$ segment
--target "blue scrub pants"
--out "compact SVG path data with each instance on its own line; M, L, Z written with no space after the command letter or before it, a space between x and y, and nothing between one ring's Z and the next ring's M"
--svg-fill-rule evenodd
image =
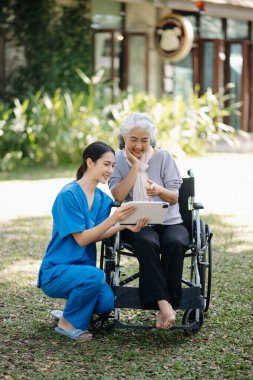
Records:
M108 284L105 281L105 276L103 271L93 266L73 265L59 265L57 268L57 275L55 275L47 282L43 285L43 275L41 287L45 294L53 298L66 298L67 302L63 314L67 321L71 323L75 327L83 330L87 330L93 313L106 313L111 311L114 307L114 296L112 291ZM45 271L45 277L47 276L47 272L51 269Z

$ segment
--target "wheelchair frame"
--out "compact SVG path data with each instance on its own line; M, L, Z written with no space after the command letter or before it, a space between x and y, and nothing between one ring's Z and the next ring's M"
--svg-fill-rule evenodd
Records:
M204 315L208 310L210 302L211 294L212 258L212 238L213 234L210 228L200 216L200 210L204 208L202 204L195 201L195 182L192 170L188 170L189 177L183 178L183 182L179 192L179 206L184 225L188 230L190 234L190 245L184 257L190 257L191 263L188 267L190 271L190 276L189 281L183 278L182 283L187 287L182 287L182 292L181 301L178 309L186 310L181 323L173 325L172 329L183 329L187 335L196 334L200 329L204 320ZM132 257L136 257L133 252L133 248L128 244L121 241L120 237L120 233L117 233L113 244L108 244L108 240L102 241L100 260L100 268L105 271L106 280L113 290L115 295L115 304L114 315L100 315L94 316L91 325L93 329L98 331L105 330L110 327L119 328L135 328L148 329L156 327L140 324L134 324L122 323L120 320L120 310L125 308L132 309L141 309L139 295L139 287L125 286L139 277L139 272L133 274L122 280L122 276L120 260L122 255ZM114 207L120 206L120 203L114 201Z

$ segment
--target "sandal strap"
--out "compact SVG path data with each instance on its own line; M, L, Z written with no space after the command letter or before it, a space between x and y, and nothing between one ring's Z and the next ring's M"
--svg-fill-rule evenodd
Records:
M86 330L83 330L75 328L74 328L68 332L68 334L74 336L74 337L78 337L82 334L85 334L90 333Z

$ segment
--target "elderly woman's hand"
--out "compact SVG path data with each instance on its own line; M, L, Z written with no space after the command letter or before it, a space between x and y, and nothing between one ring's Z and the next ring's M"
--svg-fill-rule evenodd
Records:
M163 187L158 185L153 181L149 179L147 179L147 181L149 185L150 186L148 186L146 191L148 196L150 197L155 196L160 196L161 192L162 194L163 188Z
M132 154L129 150L129 149L126 148L125 150L127 158L132 165L133 166L137 166L139 169L140 164L140 160Z

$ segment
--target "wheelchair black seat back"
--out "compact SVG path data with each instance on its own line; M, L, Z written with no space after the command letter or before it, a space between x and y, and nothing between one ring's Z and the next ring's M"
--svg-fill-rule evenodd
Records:
M207 312L209 307L211 292L212 259L212 245L211 241L213 234L209 226L204 222L203 218L200 218L200 210L204 208L202 204L195 201L195 179L191 170L189 170L188 173L189 177L183 178L183 182L179 192L179 207L183 222L190 234L190 243L189 247L190 253L186 253L186 257L192 257L191 270L191 279L193 279L194 269L194 258L196 255L198 268L200 278L200 289L204 304L203 311Z
M190 235L190 243L189 248L185 255L191 261L184 273L187 272L188 279L182 278L182 290L181 301L178 309L185 310L181 324L176 324L172 327L182 329L189 335L197 333L200 329L204 320L203 316L208 310L211 296L212 248L211 243L212 233L209 227L200 216L200 211L203 207L202 204L195 202L195 182L193 174L190 169L188 172L189 177L183 179L183 182L179 192L179 207L183 222ZM122 269L121 256L135 257L134 251L132 246L121 241L119 232L114 239L109 239L102 242L100 260L100 268L105 271L106 280L113 290L115 295L115 307L113 315L102 315L94 317L92 324L95 329L102 329L111 326L118 328L151 328L155 327L141 324L130 324L121 322L120 317L120 311L123 309L141 309L138 286L128 286L139 278L139 272L131 274L125 278Z

